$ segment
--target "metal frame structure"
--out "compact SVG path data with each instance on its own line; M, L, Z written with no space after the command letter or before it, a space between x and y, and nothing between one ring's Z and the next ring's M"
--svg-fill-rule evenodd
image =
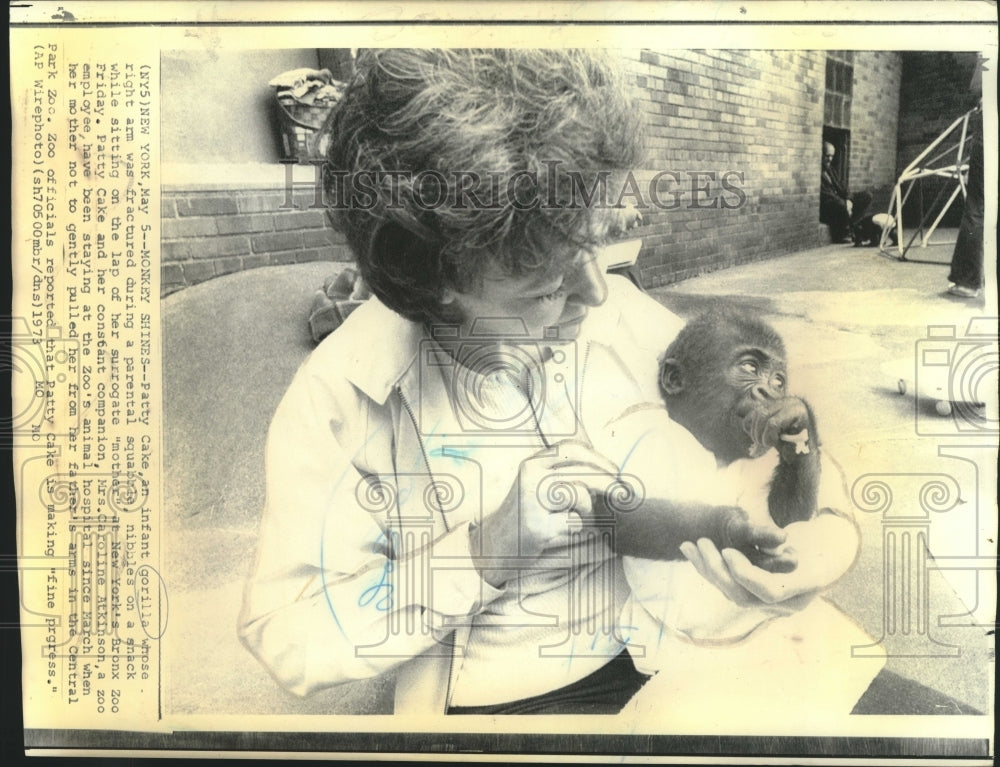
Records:
M881 252L891 254L890 234L895 228L896 236L896 257L901 261L908 260L906 255L916 240L920 237L920 247L925 247L942 219L960 193L965 199L968 170L968 159L967 155L969 119L981 107L977 106L957 119L908 165L897 180L890 202L888 214L893 217L893 226L884 228L879 245ZM921 220L908 241L904 243L903 207L914 188L918 190ZM923 179L929 177L953 179L956 183L945 203L937 210L943 194L949 190L948 185L941 186L927 210L923 204ZM933 156L928 157L947 140L955 138L957 133L958 140ZM933 216L933 221L928 228L927 222Z

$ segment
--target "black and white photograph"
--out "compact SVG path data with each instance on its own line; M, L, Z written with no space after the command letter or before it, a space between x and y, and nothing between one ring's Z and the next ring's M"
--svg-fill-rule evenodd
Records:
M26 748L39 754L122 748L134 753L405 755L678 759L992 759L994 747L998 406L996 251L997 25L965 2L934 26L916 15L879 18L870 3L804 3L802 20L760 2L644 18L586 6L586 24L430 7L411 24L382 9L348 24L305 2L282 24L238 18L218 2L218 20L94 28L107 42L135 32L125 52L82 45L65 19L53 41L14 48L15 197L27 223L14 233L11 347ZM43 40L43 23L10 32Z

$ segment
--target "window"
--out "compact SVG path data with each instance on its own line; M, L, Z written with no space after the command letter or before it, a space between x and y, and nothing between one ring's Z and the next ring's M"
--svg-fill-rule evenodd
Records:
M832 127L850 129L852 95L853 91L853 67L854 51L828 51L826 63L826 86L824 106L824 124Z

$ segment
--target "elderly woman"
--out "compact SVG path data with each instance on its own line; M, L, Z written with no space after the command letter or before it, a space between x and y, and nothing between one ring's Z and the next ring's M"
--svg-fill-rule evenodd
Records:
M396 709L435 713L615 713L648 679L636 669L616 624L628 591L607 515L596 514L594 499L615 497L620 466L600 453L602 426L633 402L657 399L656 358L680 327L679 320L621 278L605 278L596 256L620 226L614 181L640 161L638 111L614 66L595 53L563 50L387 50L366 53L334 119L327 175L328 200L375 297L353 313L303 364L273 418L267 452L267 501L256 568L244 605L241 634L248 647L288 689L301 693L398 669ZM732 596L772 603L826 585L786 578L773 594L756 579L748 590L710 546L700 571ZM678 556L676 543L664 543L663 557ZM634 510L636 498L625 498L616 509Z

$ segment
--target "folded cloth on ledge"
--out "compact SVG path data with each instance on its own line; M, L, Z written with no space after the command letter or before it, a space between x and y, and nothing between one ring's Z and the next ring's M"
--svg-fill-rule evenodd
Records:
M325 280L322 288L317 290L309 313L309 325L311 336L314 342L318 343L337 328L349 315L354 310L370 297L370 292L355 269L348 267L336 275L332 275Z

